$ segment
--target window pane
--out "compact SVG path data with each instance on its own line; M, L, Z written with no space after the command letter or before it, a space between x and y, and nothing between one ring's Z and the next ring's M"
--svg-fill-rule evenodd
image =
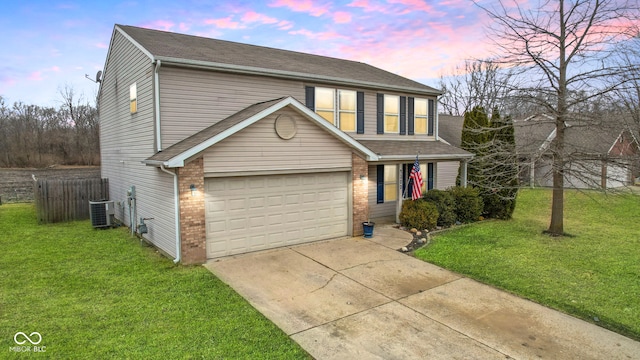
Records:
M415 106L414 108L416 117L417 116L427 116L427 100L425 99L415 99Z
M416 117L415 120L415 133L418 134L426 134L427 132L427 119L424 117Z
M385 115L385 132L393 133L397 133L398 131L399 121L399 117L396 115Z
M397 174L396 165L384 165L384 181L385 183L392 182L396 182L397 178Z
M397 188L396 184L385 184L384 195L384 200L387 201L393 201L397 199Z
M355 118L355 113L340 112L340 129L344 131L355 131L355 127L356 123Z
M422 186L422 191L421 189L422 194L426 193L427 189L427 171L428 171L427 167L427 163L420 163L420 167L422 179L423 179Z
M334 90L332 89L320 88L316 88L315 100L316 104L315 105L316 109L333 110L334 108Z
M332 124L334 124L334 112L332 111L316 111L316 113L325 119Z
M340 110L344 110L355 111L356 107L356 92L352 91L348 91L343 90L339 91L339 108Z
M384 98L384 111L385 113L398 114L399 112L399 97L397 96L393 96L385 95Z
M137 85L138 84L134 83L130 86L130 112L132 113L136 113L137 111Z

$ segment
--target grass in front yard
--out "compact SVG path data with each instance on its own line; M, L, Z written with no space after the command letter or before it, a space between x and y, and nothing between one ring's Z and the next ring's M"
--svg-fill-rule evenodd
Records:
M600 193L569 190L565 191L565 231L574 236L554 238L541 233L548 227L550 216L551 191L543 189L519 191L517 206L512 221L486 221L455 229L434 237L432 244L415 252L417 257L476 279L600 325L636 339L640 339L640 222L640 197L636 195L604 195Z
M309 358L305 351L231 289L204 268L179 266L129 235L126 229L94 230L88 221L46 225L37 225L33 206L29 204L0 205L0 346L0 358L40 355L32 353L11 353L10 348L15 347L14 334L40 332L43 341L37 346L46 346L43 357L96 359L115 358L208 358Z

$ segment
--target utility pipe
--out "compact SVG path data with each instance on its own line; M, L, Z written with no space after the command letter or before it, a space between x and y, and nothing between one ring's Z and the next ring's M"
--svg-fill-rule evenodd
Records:
M160 168L163 172L167 173L173 176L174 182L174 208L175 212L174 216L175 220L175 225L176 251L176 258L174 259L174 263L180 262L181 258L181 241L180 230L179 207L179 196L178 179L178 175L174 172L168 170L161 164Z

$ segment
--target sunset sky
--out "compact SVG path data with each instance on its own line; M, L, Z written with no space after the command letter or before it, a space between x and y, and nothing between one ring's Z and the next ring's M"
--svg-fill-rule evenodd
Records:
M92 80L98 70L102 70L114 24L131 25L343 58L367 63L435 87L438 77L466 59L489 56L489 45L482 26L488 21L483 12L467 0L360 0L338 1L323 0L209 1L196 0L176 1L157 0L103 1L29 1L3 2L0 18L0 94L8 105L20 101L29 104L59 106L59 90L67 84L87 99L95 97L98 86L84 77L87 73Z

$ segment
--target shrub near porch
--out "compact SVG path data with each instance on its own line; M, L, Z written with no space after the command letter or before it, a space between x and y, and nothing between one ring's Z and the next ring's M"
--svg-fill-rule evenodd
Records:
M554 238L541 233L548 225L550 214L551 191L544 189L532 190L521 190L517 199L517 206L511 221L484 221L436 235L430 246L420 249L415 253L417 257L478 280L501 288L640 340L640 228L637 223L640 212L640 196L628 194L606 196L596 192L582 192L567 190L565 194L565 229L575 237Z

